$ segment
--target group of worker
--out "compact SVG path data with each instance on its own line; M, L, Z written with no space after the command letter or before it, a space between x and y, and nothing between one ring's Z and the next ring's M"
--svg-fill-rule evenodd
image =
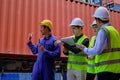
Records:
M88 38L83 32L84 24L81 18L75 18L71 21L70 26L74 34L72 37L75 43L75 45L68 45L70 44L64 42L53 35L51 32L53 26L51 21L49 20L44 20L41 22L40 23L40 31L42 35L45 35L43 37L39 39L38 43L35 45L34 46L31 40L32 38L32 34L29 34L28 37L28 42L27 44L33 54L37 54L38 53L37 59L33 67L32 76L32 80L55 80L55 60L59 58L61 53L61 46L63 46L63 53L66 55L68 55L67 70L67 80L119 80L120 78L120 37L119 33L110 23L110 15L108 10L104 7L100 7L96 9L94 13L94 20L92 24L90 26L93 30L94 31L94 35L91 39L90 42Z

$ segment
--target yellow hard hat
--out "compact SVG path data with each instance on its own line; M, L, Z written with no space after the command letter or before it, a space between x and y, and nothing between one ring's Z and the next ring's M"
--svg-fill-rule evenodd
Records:
M53 26L51 21L46 19L47 20L43 20L43 21L39 23L42 25L44 25L50 28L51 31L52 27Z

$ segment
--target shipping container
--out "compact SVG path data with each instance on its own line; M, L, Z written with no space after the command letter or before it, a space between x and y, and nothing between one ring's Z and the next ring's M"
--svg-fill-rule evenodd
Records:
M115 6L120 5L120 0L101 0L102 4L102 6L105 6L114 4Z
M7 73L9 72L2 74L1 72L0 75L0 80L31 80L31 75L33 74L29 73ZM55 80L68 80L66 79L61 79L62 77L61 78L61 73L56 73L55 76Z
M120 4L112 3L107 5L106 6L106 7L117 11L120 11Z
M40 35L38 22L42 21L44 19L50 19L53 23L54 26L53 29L52 33L59 38L72 35L72 32L69 26L70 23L72 19L76 17L80 17L84 22L85 25L84 28L83 32L90 38L92 35L93 34L90 28L90 25L93 20L93 16L92 18L94 12L97 7L97 6L86 4L76 1L71 2L70 0L0 0L0 42L0 57L4 57L11 58L11 57L16 58L30 58L32 59L37 57L35 56L33 56L31 52L28 48L26 44L27 44L27 38L28 34L33 32L33 43L36 43L41 36L42 38L42 35ZM120 32L120 28L119 27L120 23L118 22L120 18L120 12L112 10L108 10L110 11L112 25ZM65 57L62 53L61 57Z
M101 0L102 2L102 6L105 6L109 4L114 3L114 0Z

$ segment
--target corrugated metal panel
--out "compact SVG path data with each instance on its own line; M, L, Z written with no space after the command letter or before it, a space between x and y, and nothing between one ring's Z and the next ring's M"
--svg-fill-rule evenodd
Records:
M119 4L114 3L109 5L105 6L107 7L114 10L119 11L120 11L120 4Z
M114 3L115 0L101 0L102 2L103 7L104 6Z
M2 73L4 74L0 73L1 77L0 75L0 80L31 80L31 73Z
M101 0L102 2L103 7L104 6L109 5L114 3L115 4L120 4L120 0Z
M31 77L32 73L3 73L5 74L0 73L0 80L31 80ZM61 80L62 76L61 73L55 73L55 80ZM65 72L63 76L65 76L66 78L66 74ZM64 80L67 80L65 77Z
M0 76L0 80L19 80L19 74L17 73L3 73L5 74L0 73L1 77ZM27 78L26 80L28 80ZM27 77L28 77L28 76L27 75Z
M72 2L64 0L0 0L0 37L1 35L0 44L0 53L6 54L10 54L14 55L18 54L19 55L32 55L26 44L27 42L27 37L28 33L33 32L33 42L36 43L39 38L41 36L39 32L39 27L38 22L39 22L44 19L49 19L53 21L54 28L53 29L53 33L60 38L66 36L68 36L72 34L71 30L69 27L69 25L71 21L74 17L81 17L83 20L85 24L84 33L89 37L90 37L92 33L89 26L91 23L93 19L92 16L96 7L91 5L80 3ZM118 17L120 17L120 13L118 12L111 11L111 20L114 26L118 29L119 29ZM62 56L64 56L63 54ZM120 30L119 31L120 33Z

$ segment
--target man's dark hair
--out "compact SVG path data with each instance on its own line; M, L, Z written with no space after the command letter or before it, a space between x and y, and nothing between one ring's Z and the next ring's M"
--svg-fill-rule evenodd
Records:
M47 26L45 25L42 26L45 28L49 28L48 29L51 33L51 29Z
M104 21L99 18L94 18L97 19L103 23L108 23L109 21L110 20Z

